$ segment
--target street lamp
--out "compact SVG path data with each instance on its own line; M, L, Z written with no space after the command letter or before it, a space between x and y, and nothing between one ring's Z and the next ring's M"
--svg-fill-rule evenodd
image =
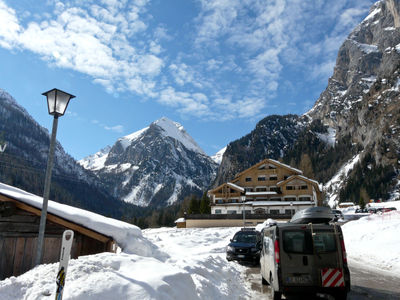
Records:
M48 110L49 114L54 116L52 128L52 132L50 141L50 145L47 164L45 179L45 183L43 197L43 201L39 229L39 233L37 245L37 254L36 258L35 265L39 265L41 263L43 252L43 246L45 227L46 223L47 211L49 196L52 170L54 158L55 143L58 123L58 117L63 116L70 100L76 96L72 95L57 89L53 89L41 94L47 97Z
M241 196L242 205L243 221L243 227L246 227L245 218L245 202L246 196Z

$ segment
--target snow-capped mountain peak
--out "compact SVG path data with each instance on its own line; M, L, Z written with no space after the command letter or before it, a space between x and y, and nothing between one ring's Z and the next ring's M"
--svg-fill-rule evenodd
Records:
M218 151L215 155L211 156L211 159L218 164L221 164L222 159L225 152L227 148L227 146Z
M112 147L108 147L80 161L81 165L95 173L106 185L108 190L115 196L124 201L143 206L153 205L162 207L173 203L182 199L189 194L201 194L215 176L217 165L211 158L206 155L189 134L185 130L182 125L164 117L152 123L147 127L118 139Z
M206 155L205 153L198 145L188 133L187 133L182 125L167 118L163 117L158 120L152 123L152 125L157 126L162 129L162 133L164 136L171 137L177 140L183 144L187 149Z
M97 170L103 168L106 160L111 149L111 146L107 146L96 153L80 160L78 162L80 165L86 169L92 170Z
M146 127L142 129L130 134L119 139L118 140L124 149L124 150L146 132L149 128L150 127Z

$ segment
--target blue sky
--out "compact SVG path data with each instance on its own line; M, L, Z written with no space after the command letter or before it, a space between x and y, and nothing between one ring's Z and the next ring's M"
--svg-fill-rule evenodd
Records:
M232 141L249 133L262 118L272 114L302 114L310 109L327 85L328 78L332 75L338 49L352 29L366 17L374 1L364 0L307 1L297 0L140 0L133 1L99 0L57 1L53 0L0 0L0 87L8 92L43 126L51 130L52 117L48 115L45 100L41 93L56 87L77 96L71 102L65 115L60 119L57 137L67 152L75 158L80 159L114 143L116 139L141 129L163 116L180 123L207 154L212 155Z

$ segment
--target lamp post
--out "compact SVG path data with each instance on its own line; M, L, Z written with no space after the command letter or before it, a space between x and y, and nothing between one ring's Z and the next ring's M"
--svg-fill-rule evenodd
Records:
M48 110L49 114L54 116L52 128L52 132L50 141L50 145L47 164L43 197L43 201L39 228L39 232L37 246L37 253L36 258L35 265L40 265L43 253L43 246L48 204L50 188L52 168L53 166L55 145L58 122L58 117L63 116L70 100L76 96L72 95L57 89L53 89L41 94L47 97Z
M246 197L245 196L241 196L242 204L243 221L243 225L244 229L246 227L245 218L245 201Z
M293 203L291 200L290 205L291 209L290 210L291 214L291 218L292 218L293 212Z

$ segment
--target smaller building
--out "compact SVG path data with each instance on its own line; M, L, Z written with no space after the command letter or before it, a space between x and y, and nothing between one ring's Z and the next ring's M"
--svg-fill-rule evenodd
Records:
M178 229L179 228L186 228L186 222L185 218L180 218L176 220L175 223Z
M322 199L322 192L318 182L304 176L302 171L272 159L266 159L236 175L234 179L219 186L209 191L208 194L211 199L211 214L242 214L243 210L247 214L262 214L275 216L282 215L292 215L299 210L314 206L321 205Z
M60 255L62 235L65 230L69 229L74 231L74 238L71 251L71 258L104 252L115 252L118 246L123 248L127 236L134 236L141 237L141 230L133 225L71 206L49 201L43 248L43 258L41 263L53 263L59 261ZM35 266L36 251L43 198L14 187L0 183L0 281L10 276L17 276L29 270Z

